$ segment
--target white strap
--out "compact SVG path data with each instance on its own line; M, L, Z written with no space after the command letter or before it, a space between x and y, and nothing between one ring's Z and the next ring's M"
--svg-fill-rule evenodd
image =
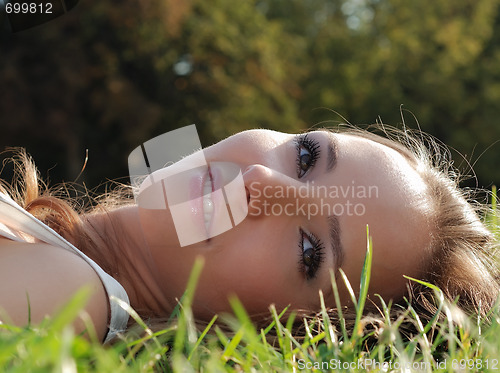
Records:
M13 231L4 224L0 222L0 237L4 237L14 241L24 241L22 237L17 234L17 232Z
M117 302L112 300L111 295L129 304L129 299L126 292L119 282L105 272L101 267L52 229L27 212L18 205L9 197L0 192L0 222L6 225L12 229L26 233L42 241L51 245L60 247L77 254L87 262L96 272L99 276L106 290L109 299L110 309L110 321L109 330L106 337L105 342L111 340L116 334L125 330L129 315Z

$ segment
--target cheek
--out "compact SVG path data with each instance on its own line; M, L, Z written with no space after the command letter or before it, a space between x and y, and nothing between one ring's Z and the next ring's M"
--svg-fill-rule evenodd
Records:
M265 311L270 303L278 302L285 289L291 271L297 267L293 263L294 257L284 257L283 251L276 247L276 244L270 245L256 239L244 241L255 243L252 246L245 244L221 248L211 255L207 255L203 273L199 283L197 294L198 301L210 306L210 308L218 311L223 310L230 310L227 300L230 295L236 295L249 312Z
M230 287L234 284L250 284L257 285L262 283L266 283L268 279L282 272L282 267L285 263L280 252L276 247L270 247L260 241L253 240L254 246L235 244L213 253L209 258L206 263L207 270L214 281L221 282Z
M179 246L179 241L173 229L173 221L170 212L167 210L161 210L145 209L139 208L139 214L141 229L143 235L150 247L165 246L165 245L174 246Z

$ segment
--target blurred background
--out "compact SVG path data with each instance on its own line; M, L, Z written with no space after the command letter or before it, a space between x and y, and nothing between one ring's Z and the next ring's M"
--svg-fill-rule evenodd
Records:
M500 0L144 0L100 1L80 0L77 6L65 15L43 25L14 34L6 31L0 32L0 151L7 146L23 146L33 156L43 176L52 183L75 180L80 173L88 150L88 164L78 181L93 189L110 179L127 182L127 156L133 149L148 139L176 128L196 123L204 147L245 128L267 128L294 133L315 126L333 126L346 121L355 124L370 124L379 121L399 127L419 128L433 135L454 149L455 165L471 175L467 162L473 164L479 187L500 184L500 77Z

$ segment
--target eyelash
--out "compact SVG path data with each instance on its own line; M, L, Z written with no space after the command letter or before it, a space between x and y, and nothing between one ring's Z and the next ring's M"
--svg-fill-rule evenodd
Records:
M319 158L320 152L320 146L317 140L309 138L307 134L297 136L295 140L297 152L297 174L299 179L306 175L310 169L312 169ZM308 153L309 154L311 158L309 162L305 162L306 166L305 171L302 167L302 157ZM302 155L302 150L308 151Z
M300 248L299 261L299 269L304 275L307 280L311 280L315 278L320 267L324 259L324 246L322 242L313 234L309 234L300 229L299 250ZM309 250L313 250L310 257L312 262L308 266L306 263L306 258L304 254ZM304 244L307 239L310 246L305 249Z
M314 279L320 266L324 259L322 242L313 234L307 233L300 229L299 250L299 259L298 263L300 272L304 274L307 281ZM295 138L295 142L297 151L297 158L296 162L297 166L297 175L299 179L305 176L315 165L320 155L320 146L318 141L311 138L306 134L304 135L299 135ZM305 160L302 164L302 156L309 155L310 159ZM306 258L305 253L309 250L311 250L310 255ZM305 263L307 259L311 262L309 264ZM305 244L309 246L306 249ZM305 169L301 167L305 165Z

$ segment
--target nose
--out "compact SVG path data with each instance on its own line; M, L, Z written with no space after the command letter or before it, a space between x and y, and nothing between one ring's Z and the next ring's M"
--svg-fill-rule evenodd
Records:
M289 211L293 210L290 206L294 205L297 199L306 199L307 186L300 182L294 178L284 174L260 164L255 164L247 167L243 174L244 182L247 194L248 210L248 216L259 216L263 214L273 214L280 211L284 212L286 206ZM300 194L300 188L304 189Z

